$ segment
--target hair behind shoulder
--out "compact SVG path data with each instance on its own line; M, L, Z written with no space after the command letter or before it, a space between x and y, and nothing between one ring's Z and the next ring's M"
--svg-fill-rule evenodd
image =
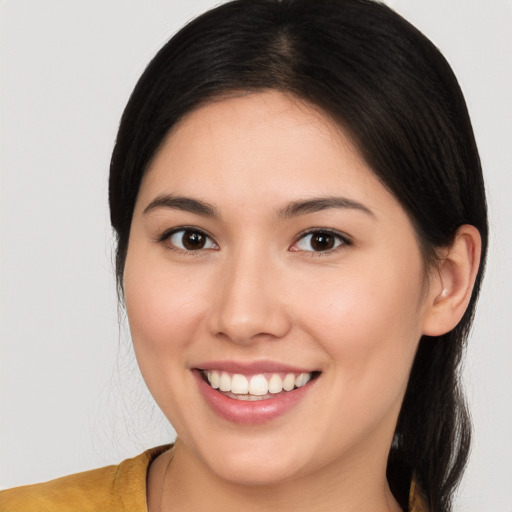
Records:
M470 422L460 385L459 364L474 312L483 272L488 235L485 193L479 157L465 102L452 70L435 46L421 33L387 6L370 0L234 0L205 13L184 27L160 50L141 77L124 112L112 158L109 188L111 221L117 235L117 272L120 294L132 214L141 180L152 158L170 129L187 113L209 100L230 92L275 89L290 93L316 106L333 118L352 138L364 159L406 210L415 227L427 269L435 260L436 248L450 245L458 226L471 223L479 230L482 240L482 259L471 302L460 324L452 331L440 337L422 337L415 359L388 462L388 480L397 499L405 510L413 476L428 500L430 511L443 512L451 511L451 498L465 466L470 444Z

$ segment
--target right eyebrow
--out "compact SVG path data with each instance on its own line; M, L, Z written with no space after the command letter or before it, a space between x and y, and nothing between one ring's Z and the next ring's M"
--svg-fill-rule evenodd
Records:
M179 196L171 194L164 195L161 195L152 200L144 210L144 214L159 208L166 208L184 211L207 217L219 218L220 216L216 208L212 205L206 202L188 197L184 196Z

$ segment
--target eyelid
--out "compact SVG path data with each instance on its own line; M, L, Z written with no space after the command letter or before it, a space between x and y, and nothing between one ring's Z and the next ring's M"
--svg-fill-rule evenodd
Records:
M182 231L189 231L196 232L206 237L218 248L219 246L213 237L208 232L203 229L196 226L184 225L186 226L179 226L165 230L162 234L157 237L155 241L158 243L165 244L173 235ZM203 252L210 250L215 250L210 248L203 249L191 250L182 249L171 244L165 246L170 250L171 250L190 255L198 255Z
M327 255L335 252L344 247L351 246L354 244L352 238L345 233L339 231L331 228L309 228L305 230L298 234L289 250L291 249L293 253L294 252L303 252L310 253L315 256ZM342 243L335 247L324 251L317 251L311 250L311 251L296 249L292 249L301 239L309 235L318 234L318 233L331 235L339 239Z

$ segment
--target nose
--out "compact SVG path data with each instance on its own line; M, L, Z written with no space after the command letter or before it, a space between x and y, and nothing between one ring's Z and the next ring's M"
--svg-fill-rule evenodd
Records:
M291 320L286 307L286 298L283 283L283 273L270 262L267 256L254 252L251 254L239 255L228 260L220 271L218 293L214 302L211 306L211 313L209 317L209 330L213 335L225 337L238 344L248 344L265 339L269 340L281 338L287 334L291 327Z

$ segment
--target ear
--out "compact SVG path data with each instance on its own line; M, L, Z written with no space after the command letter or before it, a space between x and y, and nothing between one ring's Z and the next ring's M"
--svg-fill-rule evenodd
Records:
M426 311L423 324L423 334L431 336L438 336L450 331L457 325L465 312L470 300L479 266L481 250L481 238L477 229L471 225L462 225L457 231L453 243L450 247L441 249L439 265L437 271L433 273L430 279Z

